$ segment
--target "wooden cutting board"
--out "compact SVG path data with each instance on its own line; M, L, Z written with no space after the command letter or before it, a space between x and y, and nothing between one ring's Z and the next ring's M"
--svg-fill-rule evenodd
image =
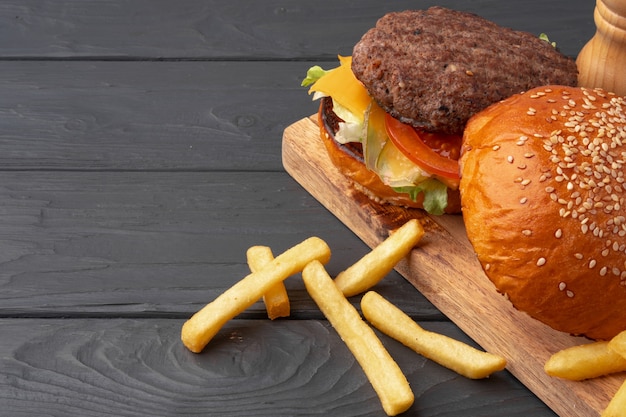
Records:
M360 192L356 191L330 161L319 135L315 116L295 122L284 131L282 147L283 164L289 174L368 245L372 248L412 216L421 219L427 234L406 260L395 268L451 320L486 350L504 356L508 362L507 369L558 414L563 417L586 417L599 416L626 377L623 373L581 382L567 381L547 376L542 367L553 352L588 341L555 331L514 308L495 288L483 272L467 238L461 215L430 216L418 210L411 211L375 204Z

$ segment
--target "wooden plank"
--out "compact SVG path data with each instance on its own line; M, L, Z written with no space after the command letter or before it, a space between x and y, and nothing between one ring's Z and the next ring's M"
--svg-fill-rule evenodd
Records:
M186 350L179 339L182 320L76 319L1 319L0 324L0 406L4 415L95 416L111 415L124 416L189 416L198 415L241 416L292 416L318 413L336 416L384 416L379 401L360 368L328 322L309 320L235 320L227 323L201 355ZM443 414L464 416L491 415L550 417L554 415L507 372L500 372L486 380L468 380L423 358L392 340L382 336L384 343L407 376L416 396L415 404L404 416L435 417ZM423 323L426 328L472 343L455 326L449 323Z
M202 172L3 172L0 181L0 316L128 315L147 316L169 314L185 318L249 273L244 253L249 246L259 244L268 245L277 254L310 236L317 235L328 242L333 252L328 268L335 275L367 252L368 248L285 173ZM394 299L416 317L429 320L443 319L442 315L398 274L393 273L377 287L380 292ZM299 276L286 281L296 317L322 317L317 308L307 294ZM265 317L263 304L257 304L244 315L248 317Z
M325 2L265 0L263 7L250 7L247 0L214 1L202 0L171 1L167 0L103 0L99 1L53 0L6 0L0 3L0 56L11 59L36 57L85 59L96 58L120 59L234 59L245 57L252 59L332 59L338 54L349 54L353 46L365 31L374 25L375 21L386 12L437 5L478 13L501 24L534 33L546 32L559 43L564 53L574 56L594 33L592 14L594 2L563 0L556 1L530 0L522 2L469 2L462 0L423 0L418 3L408 0L389 2L366 0L357 3L329 1Z
M623 381L623 375L615 375L582 382L574 382L548 377L542 367L552 353L570 346L585 343L585 339L573 337L553 330L517 310L497 292L482 270L465 235L461 216L426 216L416 211L408 212L400 209L383 207L369 202L364 196L355 190L331 163L319 136L319 130L313 118L305 118L287 128L283 138L283 159L286 170L322 203L370 246L376 245L392 229L413 215L421 218L427 230L427 237L419 247L413 250L409 260L399 265L397 270L444 313L485 349L504 356L509 363L507 368L549 406L564 417L599 415Z
M96 169L239 170L283 170L280 158L280 138L285 127L305 114L311 113L317 107L299 84L309 68L309 63L251 62L0 62L0 115L2 122L0 133L0 169L71 169L92 170Z

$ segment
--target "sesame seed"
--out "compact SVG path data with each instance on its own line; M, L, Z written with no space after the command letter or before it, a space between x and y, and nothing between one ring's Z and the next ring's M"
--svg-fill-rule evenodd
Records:
M566 293L567 297L572 298L574 297L574 293L570 290L567 290Z
M571 91L561 91L563 101L548 111L548 122L562 120L563 129L544 134L535 133L532 137L539 138L538 152L548 152L545 157L550 163L541 170L537 180L545 185L544 189L550 200L558 204L558 212L565 222L578 222L581 234L588 234L591 239L602 239L600 253L594 260L582 253L572 254L579 262L587 259L586 266L591 269L597 268L600 275L620 276L620 284L626 286L626 262L618 267L611 265L600 265L598 256L607 257L612 253L619 253L626 260L626 196L622 196L626 188L626 138L626 99L615 95L606 94L601 90L589 88L578 102L572 99ZM563 239L564 228L555 228L552 235L557 239ZM515 182L523 186L530 184L530 178L516 177ZM514 140L517 146L524 146L528 137L520 136ZM527 107L528 114L536 115L537 106ZM519 204L526 204L529 200L528 196L520 197ZM531 158L535 155L526 151L523 158ZM512 155L506 158L509 163L515 163ZM597 104L601 97L611 101ZM545 258L541 258L536 264L545 264ZM559 288L564 292L566 288L564 282ZM532 97L541 98L536 91ZM555 103L559 100L549 99L546 101ZM530 233L530 229L524 229L523 233Z
M509 163L513 163L514 161L514 157L510 155L508 156L507 157L507 162Z
M546 258L542 257L538 259L536 263L537 266L542 266L546 264Z
M566 288L566 283L564 282L560 282L559 285L559 289L560 291L564 291Z

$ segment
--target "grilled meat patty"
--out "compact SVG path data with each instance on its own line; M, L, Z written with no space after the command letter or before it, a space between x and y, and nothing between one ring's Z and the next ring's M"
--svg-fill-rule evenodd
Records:
M515 94L541 85L554 84L573 86L577 84L577 68L574 60L563 55L549 43L530 33L510 30L473 14L433 6L431 9L390 13L381 18L374 28L370 29L355 46L353 51L352 70L379 105L396 118L426 130L454 134L461 134L467 121L472 115L494 103Z

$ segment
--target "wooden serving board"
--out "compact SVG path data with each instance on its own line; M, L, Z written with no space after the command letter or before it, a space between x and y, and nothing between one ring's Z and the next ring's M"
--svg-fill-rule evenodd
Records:
M584 339L555 331L514 308L495 288L484 273L466 236L461 215L429 216L421 211L378 205L356 190L329 160L313 116L294 123L284 131L282 147L283 164L289 174L368 245L373 247L383 240L391 230L398 227L411 217L420 218L426 230L426 235L407 259L399 264L396 269L450 319L486 350L504 356L508 363L507 369L558 414L563 417L586 417L599 416L626 377L623 373L581 382L568 381L548 376L542 367L552 353L564 348L588 342Z

